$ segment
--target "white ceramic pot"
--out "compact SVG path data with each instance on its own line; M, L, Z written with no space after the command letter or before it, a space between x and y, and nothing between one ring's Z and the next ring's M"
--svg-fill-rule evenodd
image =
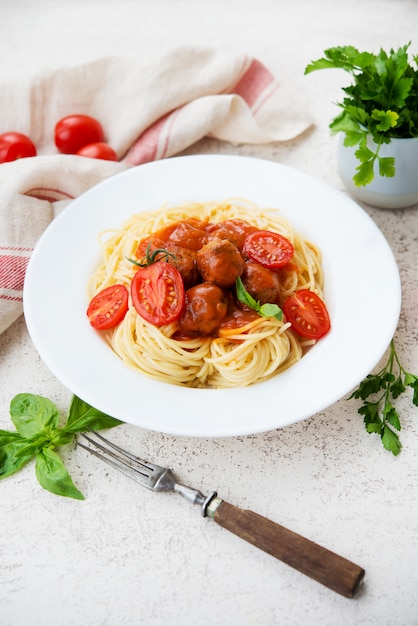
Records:
M383 144L380 149L379 155L384 157L392 155L395 159L396 174L393 178L383 177L378 174L378 164L375 162L375 179L365 187L357 187L352 180L359 162L355 156L355 152L359 146L349 147L344 147L343 142L344 137L341 133L337 151L337 163L340 176L347 190L357 199L368 204L381 208L403 208L418 203L418 138L394 139L388 144ZM371 149L376 149L374 144L371 140L367 143Z

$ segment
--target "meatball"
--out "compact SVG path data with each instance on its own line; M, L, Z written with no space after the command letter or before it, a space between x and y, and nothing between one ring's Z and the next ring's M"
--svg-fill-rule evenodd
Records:
M195 251L202 247L207 242L207 234L205 229L206 223L196 220L191 219L189 220L182 220L160 231L166 240L168 245L176 245Z
M240 219L231 219L210 225L207 229L210 237L216 237L222 239L226 239L230 241L241 251L243 247L245 239L247 235L257 230L255 227Z
M202 247L197 254L197 266L204 280L225 288L230 287L234 285L237 277L241 275L245 267L244 259L236 246L228 240L224 239L214 238Z
M195 285L200 282L200 276L196 262L196 252L192 250L179 246L169 244L167 247L168 252L174 256L168 256L167 261L175 266L179 271L182 276L185 287L187 289Z
M278 303L280 294L280 285L278 273L253 262L247 262L242 277L242 281L246 290L258 301L262 304L269 303Z
M186 291L185 306L180 319L180 332L188 336L209 335L215 330L226 315L228 310L227 299L225 295L221 289L212 283L205 282L191 288Z

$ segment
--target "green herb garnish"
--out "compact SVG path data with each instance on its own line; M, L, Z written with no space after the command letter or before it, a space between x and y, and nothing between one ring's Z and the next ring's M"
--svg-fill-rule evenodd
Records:
M245 288L240 277L236 278L236 291L238 300L245 304L250 308L256 311L260 316L265 317L274 317L281 322L283 315L282 311L278 305L270 303L266 303L262 305L251 296Z
M169 258L170 257L176 260L176 256L164 248L157 248L151 252L151 243L148 243L146 250L146 255L141 261L137 261L133 259L128 258L127 260L137 266L142 267L146 267L160 261L168 262Z
M82 500L85 498L74 484L55 448L70 443L76 434L92 428L96 430L117 426L122 422L95 409L74 395L72 400L68 417L64 426L59 427L60 417L58 407L48 399L34 394L22 393L13 398L10 405L11 418L17 430L15 431L0 430L0 478L5 478L15 473L34 458L37 479L43 488L55 494Z
M375 374L369 374L349 398L361 398L364 402L358 411L363 416L366 429L368 433L378 433L381 437L384 448L392 452L395 456L399 454L402 447L397 431L401 430L400 416L396 410L393 401L406 391L407 387L413 387L413 404L418 407L418 376L407 372L401 364L392 339L390 346L389 358L383 368Z
M367 186L374 178L374 166L377 161L379 176L392 177L396 174L394 157L381 157L379 153L382 144L389 144L392 138L409 138L418 136L418 69L413 69L408 60L408 49L412 42L396 50L391 49L388 55L382 48L378 55L367 52L361 52L353 46L336 47L325 50L325 56L307 65L305 74L321 69L336 68L342 69L352 75L354 83L342 89L347 97L337 104L343 111L329 124L332 134L340 132L345 133L344 146L359 146L355 153L360 164L353 179L356 186ZM367 143L369 135L377 147L373 151ZM418 66L418 56L413 56L414 63Z

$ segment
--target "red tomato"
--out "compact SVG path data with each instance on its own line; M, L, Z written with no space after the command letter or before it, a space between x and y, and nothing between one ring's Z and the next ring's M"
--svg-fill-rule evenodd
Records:
M78 114L65 117L58 122L55 127L54 137L55 143L59 151L66 154L75 154L83 147L89 144L104 141L104 132L100 122L90 116Z
M294 248L291 242L283 236L275 232L259 230L248 235L245 240L242 252L252 260L269 269L278 269L287 264L293 256L294 252Z
M112 328L121 322L125 316L128 309L128 303L129 293L126 287L120 284L116 284L105 288L93 297L87 309L87 315L92 326L98 330L107 330Z
M118 159L117 155L113 148L109 144L102 142L96 142L84 146L78 150L76 154L82 156L112 161L117 161Z
M325 304L317 294L307 289L303 289L298 291L292 296L285 301L283 309L288 322L291 322L293 330L303 337L311 339L318 339L324 336L330 329L330 318Z
M185 296L184 284L180 272L172 265L164 261L160 261L137 271L132 281L131 288L132 301L135 308L139 315L152 324L159 326L170 323L179 317L184 306Z
M7 132L0 135L0 163L13 161L20 158L36 156L37 153L36 148L30 138L23 134L16 132Z

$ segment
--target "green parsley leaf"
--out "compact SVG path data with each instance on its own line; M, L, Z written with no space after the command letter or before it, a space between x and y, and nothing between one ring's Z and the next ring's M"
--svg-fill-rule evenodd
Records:
M399 438L397 434L393 431L385 424L383 428L382 439L382 443L385 449L393 453L394 456L396 456L400 453L402 446Z
M360 165L356 167L356 173L353 178L354 182L357 186L367 186L374 178L374 158L364 162Z
M392 157L378 157L379 171L380 176L393 177L396 171L395 164L395 159Z
M360 147L356 150L355 155L361 163L366 163L374 158L374 154L367 146L363 140L362 141Z
M358 408L358 413L362 415L367 432L379 434L385 449L392 452L396 456L401 450L402 446L398 433L401 429L401 423L400 416L393 401L406 391L407 387L412 387L414 391L413 404L418 407L418 376L407 372L400 362L395 346L394 340L391 340L389 356L386 363L377 373L368 375L351 394L349 398L361 399L364 403Z
M418 376L416 376L407 372L405 375L404 382L405 385L414 388L413 403L414 405L418 406Z
M395 399L401 395L406 389L401 376L399 375L395 381L391 384L390 389L392 396Z
M331 134L339 132L344 133L344 146L354 146L362 142L365 137L369 136L377 147L369 154L363 149L355 153L361 164L352 178L357 186L367 186L377 175L392 178L396 173L393 157L380 158L379 151L382 143L390 143L392 138L403 138L418 137L418 69L409 62L408 55L409 43L396 49L392 49L388 52L382 49L376 54L360 51L352 45L326 49L323 57L309 63L305 69L305 75L317 70L334 68L344 70L350 75L352 83L342 88L345 95L342 101L335 104L343 110L330 123ZM418 55L413 57L413 63L418 67ZM376 159L379 165L378 171L373 170Z
M371 114L371 117L378 122L375 128L380 131L386 131L395 126L399 117L398 113L390 110L384 111L374 109Z

